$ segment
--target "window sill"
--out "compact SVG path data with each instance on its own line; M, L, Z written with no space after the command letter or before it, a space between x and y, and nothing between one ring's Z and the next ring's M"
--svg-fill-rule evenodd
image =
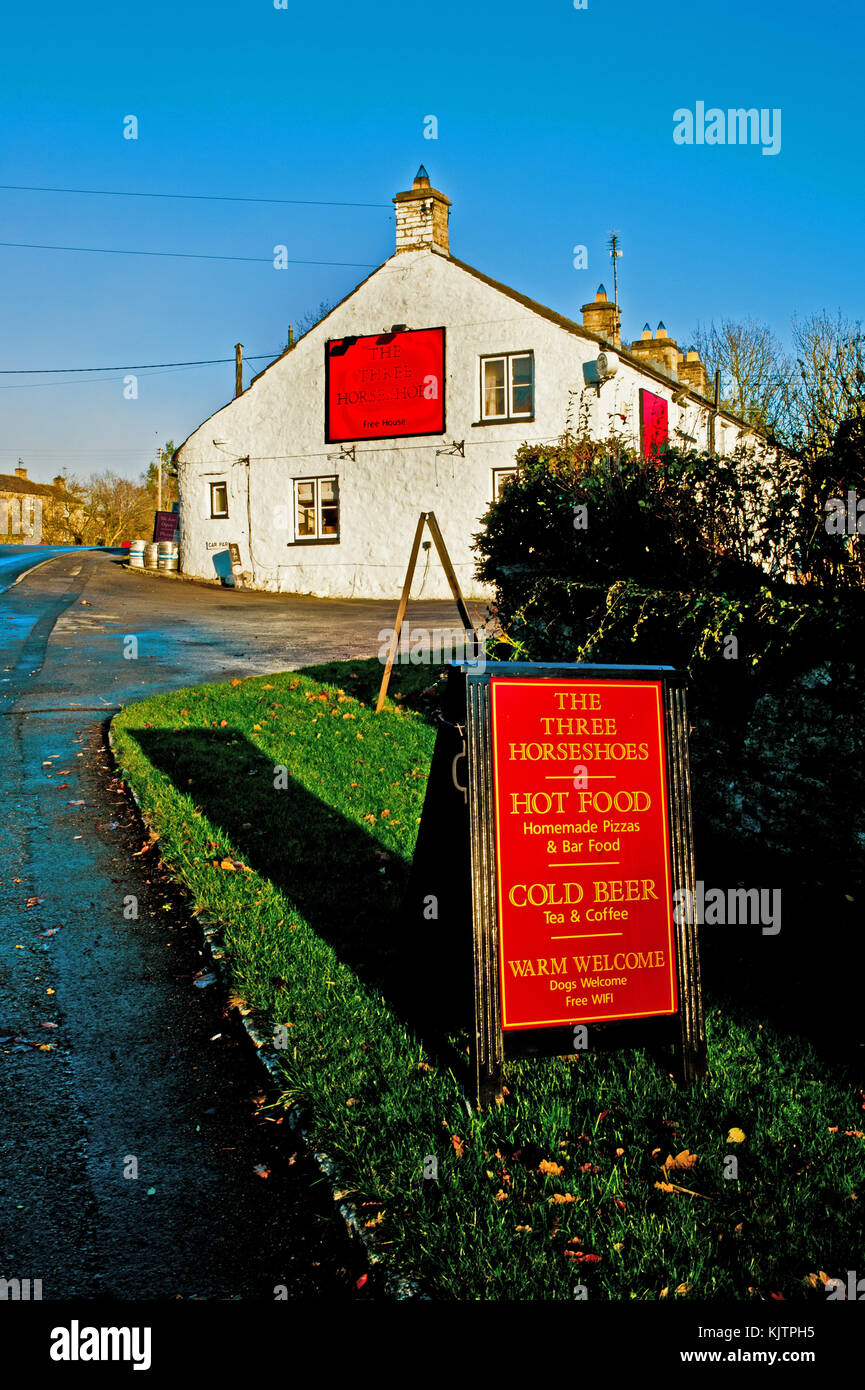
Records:
M487 419L483 419L472 422L471 428L484 426L505 425L513 424L532 423L536 417L532 414L513 417L499 417Z
M337 544L341 541L339 536L331 536L318 538L313 537L296 539L295 541L286 543L287 546L298 546L321 545Z

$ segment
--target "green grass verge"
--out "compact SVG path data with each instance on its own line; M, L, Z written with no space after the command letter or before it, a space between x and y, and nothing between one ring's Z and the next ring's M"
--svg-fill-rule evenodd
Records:
M640 1051L510 1064L505 1105L492 1113L468 1113L462 1066L466 1038L453 1039L453 1064L425 1044L388 1004L389 984L399 969L399 903L412 857L435 734L428 718L430 672L398 668L391 701L379 717L371 708L381 667L372 660L186 690L129 706L113 722L116 756L160 839L161 857L185 884L196 910L221 920L236 993L270 1036L284 1024L289 1044L279 1052L288 1101L308 1102L313 1140L336 1160L345 1183L396 1269L419 1278L434 1296L469 1300L573 1298L580 1284L592 1299L825 1298L819 1273L842 1278L862 1264L863 1096L840 1068L830 1068L804 1043L714 1001L708 1011L710 1085L684 1089ZM687 1149L697 1162L664 1171L665 1160ZM738 1178L724 1178L728 1154L738 1159ZM423 1177L428 1158L437 1160L438 1180Z

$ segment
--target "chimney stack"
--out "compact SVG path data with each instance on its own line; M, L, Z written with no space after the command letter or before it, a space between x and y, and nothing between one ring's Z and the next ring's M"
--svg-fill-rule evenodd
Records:
M431 187L429 176L422 164L414 179L411 190L398 193L393 199L396 209L396 252L430 249L444 255L449 255L448 219L451 204L449 199L439 191Z
M66 480L62 475L58 475L53 478L53 487L66 491Z
M583 326L590 332L621 349L620 322L621 311L614 303L608 300L605 288L602 283L598 288L594 301L582 305Z
M709 382L707 368L700 358L699 351L690 348L686 353L679 353L678 375L680 380L686 383L699 394L708 398L709 392Z
M659 368L673 379L678 381L677 370L681 355L675 340L669 337L664 324L659 322L654 338L648 323L644 327L640 339L632 343L630 350L634 356Z
M19 466L14 469L16 477L22 480L27 480L27 470L25 467Z

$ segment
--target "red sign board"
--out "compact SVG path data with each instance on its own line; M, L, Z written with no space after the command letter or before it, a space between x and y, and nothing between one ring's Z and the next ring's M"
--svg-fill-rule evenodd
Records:
M174 540L177 536L179 521L179 514L174 511L155 511L153 540L157 542Z
M326 368L325 441L336 442L445 433L445 329L441 327L331 340L325 344Z
M640 415L642 454L643 458L657 458L662 446L667 445L669 438L668 415L668 405L666 399L642 388L640 388Z
M676 971L661 682L633 680L491 678L499 965L503 1030L640 1018L677 1012Z

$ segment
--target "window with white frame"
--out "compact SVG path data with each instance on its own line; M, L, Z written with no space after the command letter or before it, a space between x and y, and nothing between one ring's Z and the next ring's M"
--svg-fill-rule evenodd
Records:
M228 509L227 482L223 481L210 483L210 494L211 518L227 518L229 514Z
M531 418L534 414L534 364L532 351L481 357L481 419L498 421Z
M492 499L494 503L499 501L505 488L517 475L517 470L514 468L500 468L498 469L492 469Z
M294 480L295 526L295 542L327 540L334 541L339 540L339 510L338 481L336 477L319 477Z

